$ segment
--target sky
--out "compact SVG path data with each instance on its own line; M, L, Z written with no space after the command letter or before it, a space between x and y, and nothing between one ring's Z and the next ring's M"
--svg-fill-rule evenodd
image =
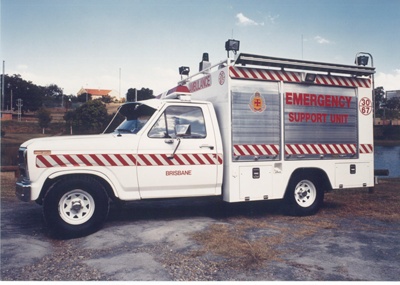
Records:
M41 86L55 84L61 88L66 95L75 94L82 88L112 89L124 96L129 88L150 88L157 95L175 86L180 79L178 67L189 66L192 74L196 73L204 51L208 52L212 63L217 63L226 58L225 41L235 39L240 41L240 52L269 56L344 64L354 64L355 55L359 52L371 53L376 70L375 87L383 86L385 90L400 90L400 0L199 0L0 0L1 18L1 60L5 62L5 73L9 75L18 74L24 79Z

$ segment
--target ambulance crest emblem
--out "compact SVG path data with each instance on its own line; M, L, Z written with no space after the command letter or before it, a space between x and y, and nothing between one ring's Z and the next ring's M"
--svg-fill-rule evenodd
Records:
M261 112L265 111L266 107L265 99L261 95L259 92L255 92L255 93L250 99L250 103L249 105L250 109L254 112Z

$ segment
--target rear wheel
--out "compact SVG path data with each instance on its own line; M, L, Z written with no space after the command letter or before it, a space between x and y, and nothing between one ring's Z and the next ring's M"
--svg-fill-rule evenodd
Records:
M53 185L46 194L44 198L43 210L45 219L48 225L53 231L57 235L61 237L75 237L84 236L94 232L102 226L108 215L109 207L109 200L103 185L93 178L84 176L80 176L61 180Z
M319 210L323 203L324 193L320 179L309 175L305 176L297 175L291 179L287 189L285 198L286 206L286 212L291 215L302 216L310 215L314 214Z

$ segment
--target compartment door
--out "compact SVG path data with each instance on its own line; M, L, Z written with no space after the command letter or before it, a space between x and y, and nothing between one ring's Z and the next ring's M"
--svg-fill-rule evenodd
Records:
M240 200L260 200L267 199L272 196L272 166L254 166L256 167L248 166L243 166L239 168L240 174Z

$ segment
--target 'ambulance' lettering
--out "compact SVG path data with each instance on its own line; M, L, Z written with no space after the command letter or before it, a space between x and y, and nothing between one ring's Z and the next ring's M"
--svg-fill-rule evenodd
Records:
M200 90L211 86L211 76L210 74L206 76L190 83L189 84L188 89L189 87L190 92L192 92L192 93Z
M286 105L297 105L310 106L327 107L346 108L350 108L352 97L346 96L322 95L304 93L286 92Z

